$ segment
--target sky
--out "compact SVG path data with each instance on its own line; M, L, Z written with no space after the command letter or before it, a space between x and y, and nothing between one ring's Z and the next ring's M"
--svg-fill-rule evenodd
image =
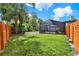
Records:
M50 19L58 21L68 21L70 17L71 16L72 16L76 19L79 19L79 3L35 3L36 5L34 9L32 6L33 5L29 5L27 2L26 6L27 4L27 7L30 17L32 13L34 13L38 16L37 17L42 19L43 20L49 20Z

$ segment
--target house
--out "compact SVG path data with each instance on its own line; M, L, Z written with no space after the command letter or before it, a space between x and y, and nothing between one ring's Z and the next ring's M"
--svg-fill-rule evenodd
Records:
M57 21L53 20L46 20L48 21L43 21L40 25L39 31L42 33L52 32L53 33L63 33L64 31L64 23L62 22Z
M77 20L73 18L75 17L71 16L69 21L65 21L63 22L52 20L50 19L46 21L42 21L39 26L39 32L42 33L52 32L53 33L65 33L65 26L76 21Z

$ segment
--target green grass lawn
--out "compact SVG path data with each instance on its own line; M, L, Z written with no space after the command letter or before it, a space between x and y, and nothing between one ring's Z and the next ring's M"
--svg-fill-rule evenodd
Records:
M66 37L64 36L66 35L62 35L48 34L38 34L36 35L16 35L11 37L6 45L4 49L4 53L2 54L0 54L0 55L9 56L67 56L72 55L72 50L68 42Z

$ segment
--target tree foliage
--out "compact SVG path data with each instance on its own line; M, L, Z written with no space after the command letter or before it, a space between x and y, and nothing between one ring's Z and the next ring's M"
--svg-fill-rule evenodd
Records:
M26 4L18 3L17 4L15 3L9 4L11 3L4 3L6 4L2 3L1 5L0 3L0 11L2 15L2 21L5 20L8 25L12 26L12 27L15 31L17 34L18 30L22 32L25 31L34 31L38 30L37 26L38 28L37 24L38 26L38 17L33 13L31 17L29 17L28 13L29 15L28 11L25 11L28 9L26 7L28 6ZM35 4L31 4L31 5L35 6ZM14 22L13 23L13 21L14 21ZM26 9L25 9L25 8L26 8Z

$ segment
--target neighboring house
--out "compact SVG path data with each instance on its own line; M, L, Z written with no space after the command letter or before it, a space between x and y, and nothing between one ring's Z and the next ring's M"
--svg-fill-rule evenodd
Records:
M53 24L57 26L57 28L60 28L56 31L59 33L64 33L65 23L63 22L51 20Z
M75 19L71 16L69 21L62 22L58 21L52 20L51 19L46 21L42 21L39 26L39 32L42 33L50 32L55 33L65 33L65 26L68 24L72 23L76 21L76 19Z
M64 23L62 22L51 20L46 20L48 21L43 21L40 25L40 29L38 30L42 33L48 32L57 33L63 33L64 31Z

